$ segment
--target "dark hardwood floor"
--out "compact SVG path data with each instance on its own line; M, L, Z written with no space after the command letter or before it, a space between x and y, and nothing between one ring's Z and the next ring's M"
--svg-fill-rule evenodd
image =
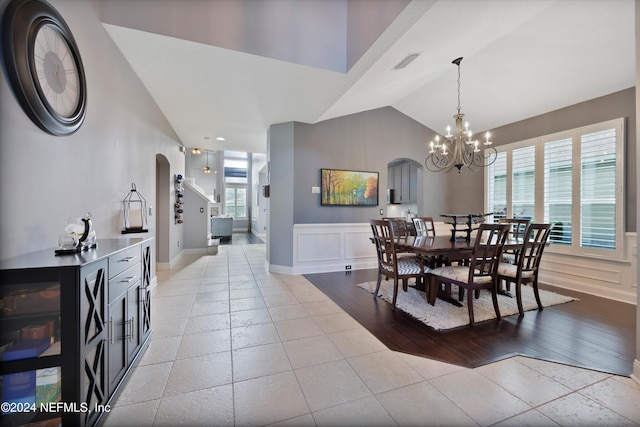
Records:
M232 237L230 238L220 239L220 245L231 245L235 244L239 245L244 244L261 244L265 243L261 238L252 233L246 232L233 232Z
M479 366L516 355L523 355L545 360L626 376L630 376L635 355L635 321L636 309L633 305L561 289L545 288L567 295L578 297L579 301L548 307L541 311L528 311L522 318L517 315L505 317L500 321L489 321L448 331L437 331L399 310L392 311L390 304L356 287L358 283L376 280L377 269L342 272L307 274L306 278L391 349L471 368Z

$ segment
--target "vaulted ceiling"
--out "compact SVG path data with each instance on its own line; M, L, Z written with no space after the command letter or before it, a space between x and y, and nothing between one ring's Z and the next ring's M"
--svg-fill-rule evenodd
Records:
M294 121L311 123L386 106L392 107L432 129L442 132L453 120L457 103L457 69L450 61L461 56L461 107L473 130L482 131L635 86L634 2L630 0L307 0L97 0L98 11L105 28L150 93L185 146L265 153L267 132L271 124ZM420 55L402 70L394 67L411 53Z

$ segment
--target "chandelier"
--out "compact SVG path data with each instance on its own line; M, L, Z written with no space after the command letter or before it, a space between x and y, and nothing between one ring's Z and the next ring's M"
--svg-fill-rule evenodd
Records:
M460 174L462 168L466 166L471 170L491 165L496 159L497 151L492 145L489 131L485 135L485 141L481 143L474 138L467 121L463 123L464 114L461 113L460 96L460 64L464 58L460 57L451 62L458 67L457 92L457 113L453 117L455 121L455 134L451 134L451 126L446 127L447 133L443 138L438 135L428 145L429 150L425 162L426 168L432 172L450 172L455 166Z

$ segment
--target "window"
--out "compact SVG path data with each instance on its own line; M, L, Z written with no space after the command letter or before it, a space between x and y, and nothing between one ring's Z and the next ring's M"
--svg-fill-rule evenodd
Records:
M246 188L229 187L225 187L225 212L226 214L235 218L247 218L246 193L247 189Z
M506 172L507 168L506 161L507 156L505 151L497 153L496 161L488 168L488 175L490 178L487 185L488 193L492 196L490 201L488 203L488 212L493 212L495 220L506 218L507 212L507 179Z
M614 258L622 257L623 217L623 169L624 119L617 119L602 123L499 147L497 161L486 170L486 211L495 212L494 218L526 218L536 222L552 223L550 250L556 252Z
M572 138L568 138L544 143L544 216L543 222L554 224L550 239L552 243L570 245L572 241L572 145Z
M247 203L248 185L249 179L248 168L249 162L247 153L243 152L225 151L224 158L224 195L225 193L224 205L226 214L235 218L247 218L249 214Z
M533 219L535 207L535 146L527 146L525 147L512 150L512 191L511 214L510 218L525 219Z

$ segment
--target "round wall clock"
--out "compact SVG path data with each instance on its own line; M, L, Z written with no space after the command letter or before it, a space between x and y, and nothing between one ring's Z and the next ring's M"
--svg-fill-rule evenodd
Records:
M2 20L3 58L7 75L15 95L24 110L34 123L48 133L58 136L68 135L77 131L83 122L86 114L86 79L78 48L69 28L59 13L48 3L43 0L11 0L5 10Z

